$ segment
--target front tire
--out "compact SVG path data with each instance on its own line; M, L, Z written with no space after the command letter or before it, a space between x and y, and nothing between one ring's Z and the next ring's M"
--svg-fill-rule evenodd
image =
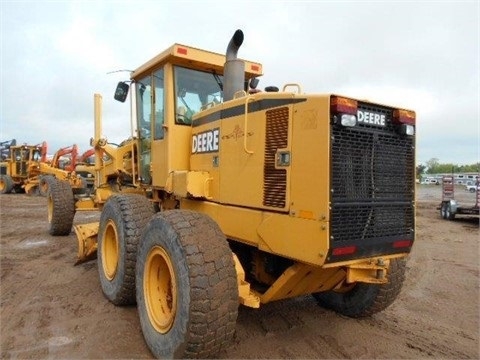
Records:
M42 196L47 196L48 194L49 189L52 183L56 181L56 179L54 176L50 175L45 175L40 177L38 188L39 188L39 194Z
M406 259L392 259L387 274L388 283L383 285L360 283L355 284L352 289L342 293L333 291L322 292L313 294L320 306L333 310L343 315L356 318L361 317L366 317L382 311L392 304L400 292L402 286L405 278Z
M104 206L101 214L98 234L97 253L98 271L103 292L107 299L116 305L129 305L135 303L135 268L138 244L142 231L154 213L153 205L144 195L124 194L118 194L110 197Z
M218 226L211 218L196 212L180 210L171 210L156 214L149 223L142 237L137 256L136 282L137 305L144 338L153 355L159 358L202 358L213 357L228 345L233 338L238 310L238 289L232 253L224 236Z
M48 213L49 233L54 236L65 236L71 233L75 211L75 202L72 190L69 182L56 180L50 184L47 197L48 207Z

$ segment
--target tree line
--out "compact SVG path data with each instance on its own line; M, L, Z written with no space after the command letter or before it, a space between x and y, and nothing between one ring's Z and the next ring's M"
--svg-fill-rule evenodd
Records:
M416 168L417 172L417 177L419 177L423 174L433 174L446 173L444 174L453 173L463 173L480 172L480 161L474 164L466 165L460 165L449 163L440 163L439 159L433 157L424 164L418 164Z

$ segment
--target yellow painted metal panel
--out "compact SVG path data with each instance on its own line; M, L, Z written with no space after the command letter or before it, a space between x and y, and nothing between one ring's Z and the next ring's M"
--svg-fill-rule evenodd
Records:
M316 265L323 265L328 249L328 231L323 229L322 222L293 217L286 214L270 213L263 211L231 206L221 205L211 202L204 202L183 199L181 203L181 208L189 209L205 213L214 219L228 238L235 239L255 246L262 250L296 260Z
M308 101L295 104L293 112L292 149L291 182L290 192L291 198L290 211L291 215L309 219L315 219L328 222L329 212L329 179L330 175L329 156L330 140L329 95L325 96L309 96Z
M173 193L176 196L183 198L189 197L210 199L211 197L210 184L212 180L208 172L192 171L172 171L168 180L166 190Z
M220 158L219 160L221 169L220 184L220 196L218 200L223 203L260 208L262 207L263 195L262 191L263 187L264 144L265 132L264 111L258 113L250 114L246 123L244 114L221 121L220 148ZM232 100L231 106L242 106L246 104L248 97Z
M192 136L219 128L219 151L210 153L194 153L191 157L191 170L209 171L212 176L212 199L220 203L255 208L272 209L276 211L288 211L289 203L289 177L290 171L289 164L280 168L285 171L285 180L284 199L283 203L272 205L265 202L265 185L269 182L275 181L274 177L267 179L265 174L266 154L266 129L267 119L272 113L284 110L286 117L285 122L287 127L285 131L286 143L285 147L276 149L277 151L290 151L291 126L292 110L293 106L287 104L295 96L290 93L260 93L254 95L239 97L204 111L200 117L194 116L194 124ZM203 119L213 119L201 125L196 124ZM248 107L261 108L257 111L248 112Z
M328 227L322 225L322 222L273 213L274 214L265 215L263 220L257 227L257 232L262 240L259 244L260 249L284 256L288 258L294 259L312 264L319 265L324 264L328 248Z
M287 269L277 280L260 298L262 303L266 303L277 300L299 296L316 292L330 290L343 281L346 272L339 268L325 269L305 264L297 263Z

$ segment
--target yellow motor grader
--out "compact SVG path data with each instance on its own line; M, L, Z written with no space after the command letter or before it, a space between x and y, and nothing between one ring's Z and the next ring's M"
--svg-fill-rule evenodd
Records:
M75 168L76 158L78 154L78 148L76 144L57 150L50 161L42 160L31 167L27 178L24 183L23 187L27 193L32 193L37 192L43 196L47 195L51 183L56 180L60 180L69 182L73 192L83 194L86 190L87 185L85 179L84 179L76 173Z
M415 113L411 110L335 94L304 94L299 84L288 84L281 88L270 86L259 92L257 78L262 75L262 64L238 59L237 53L243 41L243 32L237 29L223 55L179 44L173 45L131 73L130 80L118 84L114 97L124 103L129 93L135 132L127 156L113 156L117 169L104 178L96 177L96 189L93 198L74 201L66 187L59 184L49 201L50 226L54 226L67 209L71 216L64 226L64 234L70 233L74 211L89 207L101 209L100 223L74 225L80 244L80 260L84 260L96 250L100 282L104 295L115 305L137 304L142 329L146 343L155 357L213 357L228 345L234 334L239 304L254 308L276 300L312 294L320 305L352 317L368 316L384 309L395 300L404 282L405 262L415 239ZM92 144L100 155L106 140L100 138L101 96L96 94L96 130ZM120 179L127 162L129 166L127 187ZM96 156L97 172L106 171L101 156Z
M23 144L17 146L16 141L6 148L2 150L2 161L0 164L0 194L7 194L13 191L16 193L22 193L26 192L25 186L29 178L36 175L40 163L46 159L46 141L41 144L33 145Z

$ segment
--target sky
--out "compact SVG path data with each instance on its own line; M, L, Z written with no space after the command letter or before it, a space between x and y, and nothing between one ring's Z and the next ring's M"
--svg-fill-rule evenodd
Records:
M228 43L236 29L243 29L245 38L238 57L262 63L264 75L260 79L259 89L273 84L281 88L288 83L299 83L304 93L334 93L414 110L417 115L417 164L436 158L442 163L472 164L480 161L480 1L250 1L183 1L179 0L133 1L14 1L0 0L0 142L16 138L17 143L36 144L47 140L49 153L76 143L82 152L88 150L93 131L93 95L100 92L103 98L103 134L110 142L119 143L131 135L129 104L115 101L113 95L117 82L129 79L129 70L135 69L174 43L179 43L224 54Z

